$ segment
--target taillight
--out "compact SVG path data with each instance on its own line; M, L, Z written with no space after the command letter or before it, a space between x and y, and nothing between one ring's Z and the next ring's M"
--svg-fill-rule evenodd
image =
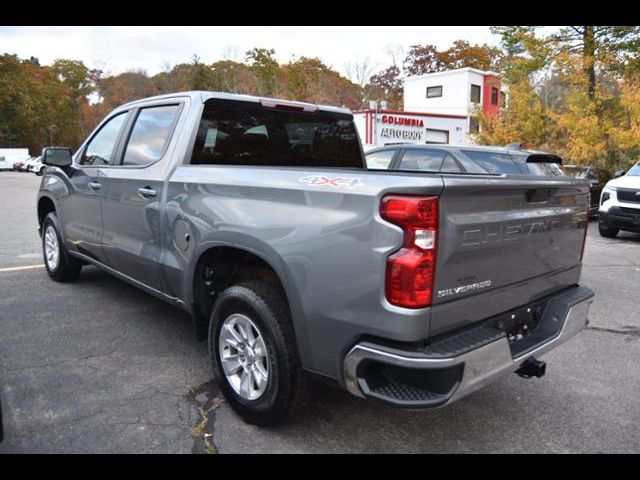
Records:
M403 195L388 195L383 198L381 203L380 212L382 218L402 228L404 233L403 247L388 258L386 268L386 284L385 289L387 301L394 305L407 308L424 308L431 305L434 285L438 229L438 212L439 206L437 197L427 197Z

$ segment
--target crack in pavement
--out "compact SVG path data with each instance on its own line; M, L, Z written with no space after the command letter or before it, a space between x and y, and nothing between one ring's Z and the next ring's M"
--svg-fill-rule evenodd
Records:
M617 334L619 335L636 337L640 338L640 328L632 326L625 326L621 329L608 328L606 327L589 326L586 330L592 330L598 332Z
M93 359L98 358L111 356L119 352L118 350L115 350L105 353L89 355L87 356L61 360L57 362L47 363L7 369L6 371L10 373L15 372L20 372L30 370L48 368L66 364L71 363L86 362Z
M203 453L214 454L219 452L215 445L214 438L215 410L225 401L220 397L215 380L210 381L193 387L185 396L195 407L200 417L198 424L193 428L192 435L194 438L194 444L192 449L192 453Z

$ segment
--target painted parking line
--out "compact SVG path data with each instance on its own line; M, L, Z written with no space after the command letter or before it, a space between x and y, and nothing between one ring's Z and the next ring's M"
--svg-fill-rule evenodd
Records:
M35 269L43 268L46 266L43 264L35 264L37 265L33 265L21 266L4 268L0 268L0 273L6 273L19 271Z

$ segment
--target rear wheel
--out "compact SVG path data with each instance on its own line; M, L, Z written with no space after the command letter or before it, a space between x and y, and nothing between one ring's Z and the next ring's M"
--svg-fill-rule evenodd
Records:
M80 262L69 255L62 243L59 233L59 226L56 214L52 212L46 216L42 226L42 233L43 255L47 272L52 279L59 282L67 282L75 280L80 273L82 267Z
M245 421L259 425L274 424L299 410L305 403L310 389L310 380L301 367L286 299L279 286L266 282L257 281L244 283L230 287L220 294L213 309L209 332L209 346L213 371L222 392L230 405Z
M602 237L609 238L614 238L618 235L619 231L618 229L612 228L607 227L601 224L599 224L599 232Z

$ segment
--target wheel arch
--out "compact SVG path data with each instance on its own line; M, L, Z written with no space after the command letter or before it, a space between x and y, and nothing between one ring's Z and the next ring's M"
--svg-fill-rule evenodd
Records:
M290 313L299 353L304 365L306 354L309 350L302 306L299 292L288 266L282 257L270 245L262 244L259 249L254 243L238 241L237 236L233 242L218 241L203 243L193 256L187 279L189 285L187 290L197 336L202 339L206 337L211 309L218 293L228 286L247 280L262 279L276 283L282 288ZM215 266L213 293L203 290L205 267ZM207 294L211 302L206 304L204 299Z
M37 211L39 230L41 234L43 221L48 214L52 212L57 212L57 207L55 201L51 197L47 195L42 195L38 200L37 207Z

